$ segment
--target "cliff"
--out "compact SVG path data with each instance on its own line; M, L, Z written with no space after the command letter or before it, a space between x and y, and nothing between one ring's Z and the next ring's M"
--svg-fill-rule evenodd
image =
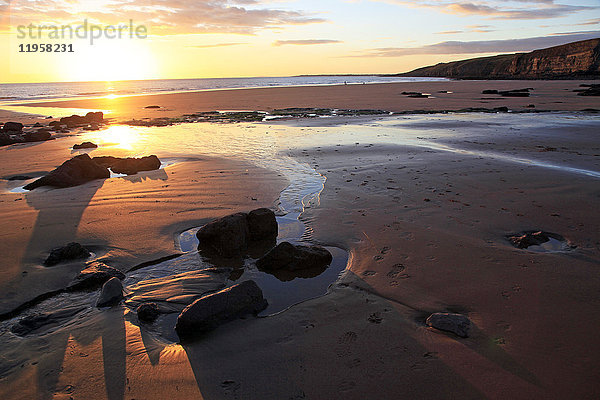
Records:
M600 78L600 39L592 39L534 51L529 53L520 53L477 58L447 63L442 63L432 66L417 69L398 76L425 77L443 77L459 79L551 79Z

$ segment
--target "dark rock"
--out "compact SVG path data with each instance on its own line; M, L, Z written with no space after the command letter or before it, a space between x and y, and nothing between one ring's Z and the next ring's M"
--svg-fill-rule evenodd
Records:
M417 94L411 94L406 97L413 98L427 98L430 96L425 94L419 93L415 93Z
M533 104L530 104L525 107L527 108L533 108L537 107Z
M123 289L121 281L118 278L114 277L104 283L99 297L96 303L97 307L111 306L117 304L123 297Z
M25 141L28 142L37 142L46 141L51 139L51 134L49 130L45 129L40 129L40 130L33 132L27 132L25 135Z
M20 142L8 134L5 132L0 132L0 146L5 146L10 145L16 143Z
M248 243L249 232L246 213L237 213L216 220L203 226L196 234L199 241L199 247L203 249L213 251L220 255L233 257L243 254L247 247Z
M5 122L3 126L3 131L8 132L21 132L24 126L22 123L14 122Z
M98 148L98 145L95 144L91 142L84 142L82 143L73 145L73 149L88 149L92 148L93 149Z
M321 268L330 264L333 258L330 252L325 248L317 246L294 245L288 242L282 242L274 248L263 257L257 260L256 264L259 269L270 271L274 271L284 269L288 271L293 271L305 269L313 269Z
M81 307L72 307L56 311L37 314L25 317L21 319L11 327L11 332L20 336L24 336L45 326L55 326L68 319L85 309Z
M33 177L25 175L16 175L9 178L8 177L8 181L26 180L32 179Z
M93 161L105 167L110 168L112 172L130 175L136 174L142 171L150 171L160 169L161 163L156 155L152 155L140 158L121 158L108 156L98 157L94 157Z
M160 106L156 105L152 105L144 107L146 109L157 109L161 108Z
M99 111L97 112L88 112L85 117L86 121L91 124L102 124L104 121L103 116L103 112Z
M482 94L499 94L499 91L497 90L484 90L483 89Z
M203 297L195 301L184 309L178 317L175 329L180 338L184 338L212 330L224 323L240 317L247 314L255 314L266 308L267 302L264 298L261 290L254 281L245 281L241 283Z
M509 235L508 240L516 247L522 249L528 248L530 246L536 245L540 245L549 241L551 237L558 236L553 234L541 231L531 231L516 235L510 236Z
M276 219L275 214L272 210L265 208L260 208L249 212L247 216L248 230L249 230L250 240L261 240L278 236L278 225Z
M471 326L471 321L465 316L461 314L449 313L434 313L427 318L426 325L441 330L451 332L459 336L464 338L468 337Z
M113 277L121 280L125 278L125 275L120 271L101 262L96 261L88 264L87 268L81 271L73 280L66 289L71 291L75 290L94 289L101 286Z
M512 90L508 91L500 91L499 94L504 97L529 97L530 95L531 94L527 91L517 90Z
M577 94L580 96L600 96L600 86L594 86L595 85L592 86L586 90L582 91Z
M156 320L160 314L159 306L155 303L145 303L140 305L137 309L137 314L139 321L146 322L150 323Z
M107 168L97 164L86 153L75 157L65 162L60 166L45 176L23 187L27 190L32 190L38 187L44 186L63 187L68 187L80 185L89 181L96 179L104 179L110 177L110 173Z
M63 247L53 249L47 259L45 260L44 265L48 267L55 265L61 262L79 259L83 259L88 258L91 254L87 249L80 244L75 242L72 242Z
M89 112L84 116L76 115L72 115L68 117L61 118L58 124L54 123L50 123L50 125L65 125L69 128L71 128L88 125L89 124L100 124L104 122L102 112Z
M37 122L32 126L35 127L42 127L43 125L41 123Z

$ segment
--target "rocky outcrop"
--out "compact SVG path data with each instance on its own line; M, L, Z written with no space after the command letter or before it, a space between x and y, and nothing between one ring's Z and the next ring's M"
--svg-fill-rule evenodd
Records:
M88 249L87 249L80 244L75 242L71 242L65 246L53 249L50 254L45 261L44 264L46 267L53 266L60 263L64 261L70 261L80 259L84 259L90 256L91 254Z
M89 112L84 116L76 115L72 115L68 117L61 118L58 124L55 123L50 125L66 125L69 128L73 128L82 126L86 126L92 124L102 124L104 121L102 112Z
M75 157L65 162L60 166L43 177L25 186L24 189L29 190L44 186L60 187L62 188L80 185L89 181L96 179L104 179L110 177L110 173L107 168L95 163L86 153Z
M458 336L465 338L469 336L471 325L471 321L465 316L461 314L449 313L434 313L427 318L426 325L441 330L454 333Z
M161 165L159 158L155 155L152 155L139 158L121 158L108 156L98 157L94 157L92 160L98 164L110 169L115 173L133 175L143 171L150 171L159 169Z
M442 77L461 79L564 79L587 78L600 78L600 39L592 39L534 51L529 53L521 53L484 57L434 65L417 69L399 76Z
M325 248L317 246L294 245L288 242L282 242L270 251L264 256L256 261L257 267L262 270L271 271L283 270L294 271L305 269L316 269L326 267L331 263L333 258L330 252Z
M197 300L185 308L178 317L175 329L180 338L186 338L212 330L224 323L240 317L247 314L255 314L263 310L267 306L267 302L264 298L261 290L254 281L246 281L212 294L203 297Z
M2 128L2 131L7 132L19 133L22 132L24 126L22 123L14 122L5 122Z
M213 252L224 257L236 257L245 253L251 242L272 239L276 237L278 233L278 228L274 212L265 208L254 210L249 213L238 213L221 218L207 224L201 228L197 233L197 237L199 241L199 248Z
M116 278L120 280L124 279L125 275L120 271L101 262L97 261L91 263L74 278L67 288L68 291L91 289L99 287L112 278Z
M45 129L38 129L40 130L29 132L27 132L24 137L25 142L38 142L50 140L52 136L49 130Z
M110 278L103 286L100 295L96 303L96 307L102 307L111 306L117 304L123 297L123 289L121 281L117 278Z
M88 141L87 141L80 144L77 144L73 145L72 149L93 149L98 148L98 145Z

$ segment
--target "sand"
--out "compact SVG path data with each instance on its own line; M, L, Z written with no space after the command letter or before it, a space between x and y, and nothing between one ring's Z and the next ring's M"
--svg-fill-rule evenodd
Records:
M250 143L269 136L274 146L327 177L319 202L306 209L301 218L310 229L305 238L314 243L337 246L349 252L348 269L325 296L310 300L269 318L246 318L224 325L195 343L169 344L137 324L132 313L121 305L109 310L89 310L65 326L53 326L22 340L0 330L0 397L10 399L162 399L172 397L180 399L465 398L471 399L594 398L599 393L600 369L596 360L600 345L596 332L600 322L597 269L600 262L598 195L600 188L599 118L568 113L514 116L470 114L456 116L329 118L215 127L224 136L237 133ZM141 150L180 162L137 179L114 178L69 189L0 195L2 306L5 311L41 292L64 284L77 272L75 264L49 269L39 265L48 249L72 240L92 245L105 261L123 270L137 263L174 253L177 233L220 216L261 206L272 207L288 180L241 157L243 149L231 157L218 157L209 146L191 147L189 157L168 149L168 140L162 135L129 149L107 145L92 154L140 155ZM49 142L1 148L0 176L50 170L72 154L68 147L82 138L68 137ZM540 229L561 234L577 248L563 253L535 253L511 247L504 235L530 229ZM461 312L475 324L470 338L463 339L425 327L424 318L436 311ZM355 97L352 108L375 108L378 103ZM475 86L511 88L511 82L472 82ZM171 95L126 100L147 105ZM206 124L191 124L184 129L210 130ZM517 82L515 87L535 87L536 82ZM244 91L230 91L241 103ZM572 82L549 82L553 85L577 86ZM503 105L523 99L502 99Z

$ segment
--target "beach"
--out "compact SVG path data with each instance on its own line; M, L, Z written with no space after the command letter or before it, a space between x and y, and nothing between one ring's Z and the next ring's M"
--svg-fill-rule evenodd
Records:
M174 397L181 399L465 398L518 399L595 398L599 393L600 369L596 360L600 345L595 329L599 324L600 215L596 211L600 189L600 117L588 109L600 109L597 97L578 96L572 91L588 81L458 81L225 90L27 103L27 112L38 108L104 110L111 124L92 132L73 130L49 141L1 146L0 230L3 234L0 311L0 397L14 399L156 399ZM162 316L155 325L141 324L128 300L104 310L93 306L99 291L42 295L63 289L82 268L82 261L47 267L41 265L51 249L75 241L90 247L93 257L125 273L124 290L134 292L151 277L169 280L169 270L188 275L213 266L181 246L180 234L221 217L262 207L276 210L279 218L297 214L300 224L283 232L301 242L335 248L346 263L342 275L333 277L326 292L311 295L279 313L233 320L192 342L180 342L165 330L175 315ZM42 176L68 159L84 152L97 156L139 157L156 154L163 163L159 170L89 182L72 188L21 190L22 182L7 180L14 175ZM320 118L284 118L264 122L175 124L161 128L119 125L131 119L175 118L203 111L269 111L293 107L391 111L401 115L363 115ZM461 313L469 318L473 326L467 339L426 326L425 319L435 312ZM535 251L514 247L507 237L529 231L548 232L562 237L561 248ZM77 307L73 315L50 320L24 336L15 335L10 328L23 317ZM1 121L48 122L13 106L0 114ZM510 90L532 88L530 98L483 95L482 90ZM72 145L89 140L100 146L94 151L74 151ZM464 109L506 107L513 112L472 112ZM411 98L401 92L431 93L431 98ZM205 279L202 284L217 288L218 278ZM166 262L163 257L184 254ZM150 262L133 274L132 268Z

